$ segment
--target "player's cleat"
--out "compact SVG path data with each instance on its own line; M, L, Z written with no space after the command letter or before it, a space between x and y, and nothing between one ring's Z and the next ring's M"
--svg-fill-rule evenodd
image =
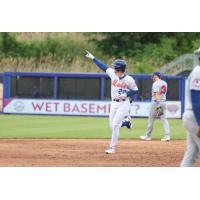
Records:
M170 141L170 137L165 137L160 140L166 142Z
M142 136L140 136L140 139L143 140L150 141L151 139L151 137L149 137L146 135Z
M132 129L132 125L131 121L128 121L126 126L128 129Z
M131 118L129 117L125 118L122 122L122 126L121 127L125 126L129 129L133 129L132 128Z
M115 148L114 147L110 147L104 152L107 154L114 154L115 152Z

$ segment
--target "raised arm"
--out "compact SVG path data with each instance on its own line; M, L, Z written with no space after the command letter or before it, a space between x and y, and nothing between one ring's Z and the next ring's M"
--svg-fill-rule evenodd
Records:
M87 50L85 56L92 60L93 60L93 61L99 68L105 72L106 72L106 71L108 68L108 66L101 61L94 57L96 56L93 55L88 51Z

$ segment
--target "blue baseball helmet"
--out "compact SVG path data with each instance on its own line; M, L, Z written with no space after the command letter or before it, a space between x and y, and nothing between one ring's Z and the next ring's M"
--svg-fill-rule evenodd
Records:
M125 70L125 69L127 65L127 64L124 60L120 59L118 59L114 61L111 65L113 68L114 66L114 69L121 71L121 70Z
M161 77L161 73L158 71L157 71L153 73L152 76L153 77L155 75L159 77L160 79Z

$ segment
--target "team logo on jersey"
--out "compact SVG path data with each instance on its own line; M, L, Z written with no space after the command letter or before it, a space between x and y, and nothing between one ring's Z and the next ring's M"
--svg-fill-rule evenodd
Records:
M200 79L195 79L192 81L192 85L196 88L200 89Z
M113 82L112 80L112 85L115 87L124 88L128 87L127 86L125 82L117 81L119 80L114 80Z

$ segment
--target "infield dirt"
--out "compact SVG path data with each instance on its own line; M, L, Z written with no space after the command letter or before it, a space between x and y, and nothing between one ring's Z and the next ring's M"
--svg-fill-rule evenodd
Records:
M185 140L178 140L167 142L155 141L123 140L119 140L116 153L112 155L108 155L104 153L105 149L108 147L110 140L98 139L33 139L0 139L0 166L11 166L26 167L30 166L39 167L43 166L46 167L114 167L178 167L183 157L185 149ZM198 161L195 166L200 166L200 162Z

